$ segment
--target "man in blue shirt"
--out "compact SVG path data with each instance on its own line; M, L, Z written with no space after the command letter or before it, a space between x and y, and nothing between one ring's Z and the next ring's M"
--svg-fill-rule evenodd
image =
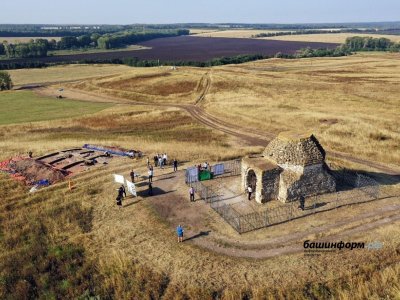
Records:
M181 242L183 242L183 236L184 230L182 226L181 225L177 225L179 226L176 229L176 230L178 237L178 243Z

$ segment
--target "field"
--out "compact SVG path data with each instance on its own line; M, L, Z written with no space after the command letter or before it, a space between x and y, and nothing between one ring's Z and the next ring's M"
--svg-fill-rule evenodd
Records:
M35 156L88 143L139 149L151 158L154 154L167 152L170 159L177 158L181 163L179 169L206 161L212 163L262 151L264 144L280 131L294 128L300 131L312 131L328 151L328 162L369 173L383 184L383 190L395 195L377 201L341 208L241 235L237 233L202 201L189 202L182 172L172 173L170 167L155 170L154 197L148 197L146 180L137 183L139 198L127 197L122 210L115 206L115 186L111 174L123 174L127 179L132 168L141 175L146 175L146 160L114 159L107 165L85 171L72 179L75 188L69 191L67 181L29 195L26 188L0 173L0 298L85 298L96 296L109 299L397 299L400 291L399 236L400 148L399 121L400 55L385 53L368 53L347 57L286 60L274 59L243 64L208 68L132 68L120 66L93 66L81 65L11 71L15 85L42 85L29 91L12 91L0 95L9 99L2 112L10 119L0 127L0 160L33 150ZM40 121L32 122L27 115L24 123L16 124L13 102L27 104L27 98L60 103L54 97L60 85L57 81L63 81L65 101L81 100L96 109L64 119L65 111L58 105L59 119L50 120L47 113ZM304 240L336 242L383 242L381 250L355 249L308 256L301 250ZM174 230L178 222L184 225L186 242L178 245ZM341 160L331 154L341 152ZM19 110L32 111L29 105ZM66 80L60 80L60 74L65 74Z
M12 78L14 85L17 87L28 84L31 85L49 83L56 83L68 81L75 81L81 79L86 79L91 77L108 76L120 74L131 70L131 68L123 65L97 65L91 64L89 65L67 65L36 69L20 69L8 71Z
M223 38L249 38L256 34L265 33L276 32L285 31L283 30L260 30L248 29L244 30L238 29L236 30L216 30L204 31L204 32L200 30L196 33L192 32L198 36L206 37Z
M234 56L244 54L255 54L274 55L279 52L291 54L302 48L308 47L315 48L333 48L337 44L321 43L297 42L273 41L250 39L243 39L213 38L189 36L181 36L177 37L156 39L138 44L146 48L132 51L117 51L93 53L84 53L72 55L60 55L49 57L34 59L25 59L3 60L4 63L11 61L15 62L24 61L61 62L70 62L88 59L119 59L136 57L145 60L176 61L206 61L217 57L230 56Z
M330 43L338 43L340 44L345 42L346 38L351 37L358 36L362 37L385 38L389 39L392 41L397 43L400 42L400 36L398 35L369 34L349 33L330 33L328 34L312 34L294 35L290 35L271 37L263 38L261 39L271 40L290 41L307 42Z
M51 51L47 54L56 56L59 55L66 55L87 54L92 54L108 52L133 51L146 49L146 47L135 45L131 45L124 48L110 49L107 50L95 48L89 49L66 50L64 50Z
M110 107L110 104L94 103L72 100L61 100L53 98L46 98L40 97L31 92L23 91L16 92L5 92L0 94L0 125L4 125L18 123L25 123L74 117L97 112L106 108Z
M196 102L202 94L202 90L207 89L207 94L201 104L205 111L229 123L234 118L236 124L246 128L256 128L260 131L275 133L294 126L300 130L312 129L328 149L360 156L391 164L400 163L398 124L398 104L396 96L400 92L398 54L361 54L349 57L290 60L275 59L235 66L217 67L210 69L184 68L174 71L164 68L132 69L133 71L124 75L91 80L70 84L69 87L94 92L150 103L171 103L188 104ZM387 151L376 151L383 148Z
M346 38L355 36L380 38L380 37L389 39L395 42L400 42L400 35L371 34L355 33L328 33L326 34L312 34L290 35L274 36L270 37L258 38L257 39L271 40L288 41L306 42L327 43L332 43L341 44L345 42ZM255 35L263 33L280 32L290 30L254 30L251 29L247 30L219 30L207 31L203 32L199 29L198 33L193 33L197 36L205 37L222 38L251 38ZM328 30L340 30L338 29L320 29L321 31Z

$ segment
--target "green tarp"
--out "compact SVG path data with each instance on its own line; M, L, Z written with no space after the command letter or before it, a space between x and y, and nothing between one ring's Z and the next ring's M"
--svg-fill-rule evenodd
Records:
M199 180L202 181L209 180L213 178L213 174L209 171L205 170L201 171L200 170L199 176Z

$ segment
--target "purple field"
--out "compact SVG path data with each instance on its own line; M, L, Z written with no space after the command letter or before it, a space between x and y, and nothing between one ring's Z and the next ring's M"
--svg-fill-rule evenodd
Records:
M137 50L133 51L121 51L66 55L54 56L42 58L3 60L0 63L28 61L38 61L46 63L67 62L72 62L84 60L107 60L111 59L136 58L143 60L160 60L161 62L172 61L193 61L202 62L221 57L229 57L238 55L251 54L274 55L279 52L286 54L292 54L302 48L310 47L314 49L321 48L334 48L339 44L327 43L303 42L251 39L229 38L217 38L184 36L177 37L161 38L141 43L139 44L148 47L152 49Z

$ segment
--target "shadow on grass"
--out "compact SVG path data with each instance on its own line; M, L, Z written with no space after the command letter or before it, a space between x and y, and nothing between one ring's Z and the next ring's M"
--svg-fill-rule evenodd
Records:
M197 234L190 237L184 240L185 242L188 241L201 237L206 236L208 236L211 231L209 230L207 231L202 231Z

